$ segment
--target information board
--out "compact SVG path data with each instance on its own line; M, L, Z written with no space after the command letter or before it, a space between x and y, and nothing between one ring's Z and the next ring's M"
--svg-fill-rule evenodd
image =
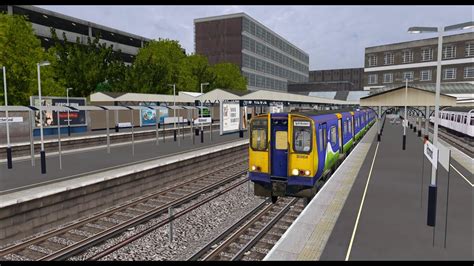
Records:
M227 102L229 103L223 102L221 102L221 134L238 131L240 130L240 107L239 103Z

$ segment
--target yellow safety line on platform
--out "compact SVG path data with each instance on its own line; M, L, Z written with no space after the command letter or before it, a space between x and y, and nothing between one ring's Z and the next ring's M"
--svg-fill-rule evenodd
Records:
M466 182L473 187L474 187L474 183L473 185L464 175L451 164L450 163L450 167L454 169L460 176L466 180Z
M353 243L353 242L357 228L361 212L364 202L368 186L371 176L374 164L377 154L378 149L380 142L378 142L377 145L372 163L369 173L368 178L363 195L361 204L359 209L354 228L350 242L346 256L345 261L348 261L351 251Z

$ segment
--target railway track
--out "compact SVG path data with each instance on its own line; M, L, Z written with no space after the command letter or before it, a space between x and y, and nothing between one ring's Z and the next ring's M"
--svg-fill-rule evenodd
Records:
M215 238L188 259L189 260L262 260L302 211L304 207L302 199L296 198L280 198L274 205L266 201L259 205L238 221L228 228L221 234Z
M439 127L438 133L442 140L446 141L447 142L463 152L467 155L472 158L474 157L474 147L472 142L468 141L465 139L448 132L447 130L441 127ZM433 134L433 129L431 125L429 129L429 130L431 134L432 132Z
M176 207L197 198L201 195L215 190L240 178L241 180L230 187L233 188L247 181L243 176L246 172L247 162L243 160L229 166L223 166L216 168L211 172L170 187L166 189L137 198L124 204L107 209L88 217L77 220L61 228L54 229L20 243L5 248L0 251L0 260L64 260L82 252L93 246L98 244L140 224L144 223L160 215L167 213L170 208ZM220 195L231 188L227 188L215 194ZM111 251L113 247L106 250ZM174 215L175 219L179 215Z

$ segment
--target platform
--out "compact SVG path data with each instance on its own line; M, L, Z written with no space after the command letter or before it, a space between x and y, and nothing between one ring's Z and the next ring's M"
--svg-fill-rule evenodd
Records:
M380 144L375 137L376 123L357 147L349 156L307 207L275 245L263 260L472 260L474 232L473 221L473 189L468 170L453 160L452 164L459 172L450 169L449 206L446 249L444 248L446 209L447 171L438 170L438 204L433 247L433 227L426 226L427 214L427 193L431 172L429 161L425 159L422 180L423 143L416 133L407 130L407 150L401 148L403 129L400 125L392 125L386 120ZM354 172L357 176L351 181Z
M135 141L134 148L134 155L132 155L132 142L111 144L110 154L108 154L106 146L94 147L87 148L62 152L62 169L59 169L59 157L57 152L50 152L46 153L46 158L47 174L41 174L40 158L36 157L34 168L31 164L29 156L24 160L13 161L13 169L7 169L6 162L0 163L0 194L4 194L12 190L17 190L52 182L53 181L63 180L75 178L86 173L152 158L171 155L178 152L182 152L193 149L201 149L213 145L242 140L238 133L220 136L218 131L213 131L212 142L210 139L209 132L204 132L204 143L200 143L200 136L195 136L195 144L193 144L189 132L185 135L184 140L179 134L180 142L180 146L178 146L178 141L174 142L172 136L166 137L165 143L161 137L157 146L155 138ZM247 138L247 132L244 132L244 138Z

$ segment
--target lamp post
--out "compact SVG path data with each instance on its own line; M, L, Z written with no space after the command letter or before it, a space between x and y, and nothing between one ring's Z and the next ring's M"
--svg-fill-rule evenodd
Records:
M5 110L6 122L7 143L7 168L10 169L12 168L12 157L10 141L9 126L9 121L8 110ZM5 106L6 108L8 107L7 94L6 75L6 70L5 66L2 67L3 71L3 75L4 93Z
M38 91L39 99L40 107L39 105L40 121L40 128L41 148L40 154L41 158L41 172L42 174L46 174L46 164L44 147L43 134L43 120L42 107L41 90L40 69L41 66L46 66L50 65L50 61L43 61L39 63L37 63L38 83Z
M439 111L440 91L441 75L442 45L443 35L445 31L462 30L474 28L474 21L467 22L444 27L410 27L408 30L409 33L432 33L437 32L438 34L437 68L436 77L435 110L434 123L433 144L436 148L438 145L438 133ZM427 225L435 227L436 211L436 196L437 192L436 179L436 166L437 162L433 162L432 165L431 181L430 182L428 198L429 198L428 206Z
M68 107L67 114L67 120L68 124L67 122L68 128L68 136L72 135L71 134L70 125L70 112ZM67 98L67 105L69 108L69 90L72 90L72 88L66 88Z
M203 86L205 85L209 85L209 83L207 82L206 83L202 83L200 84L201 92L201 96L203 93ZM203 108L202 108L203 106L201 102L201 106L200 110L201 114L201 118L203 118ZM203 132L203 124L201 121L201 129L200 133L202 136ZM203 138L204 137L201 137L201 141ZM211 120L212 121L212 117ZM210 123L212 124L212 122Z
M408 91L408 81L409 81L408 77L403 78L405 79L397 79L395 80L400 81L404 80L405 82L405 99L404 114L403 131L402 150L405 150L406 148L406 128L408 125L407 111L407 107L408 95L407 97ZM412 77L411 81L418 80L413 78Z
M168 84L168 86L172 86L173 88L173 103L174 101L173 108L173 113L174 129L174 140L175 142L177 138L176 131L176 118L175 113L176 107L175 90L175 84Z

